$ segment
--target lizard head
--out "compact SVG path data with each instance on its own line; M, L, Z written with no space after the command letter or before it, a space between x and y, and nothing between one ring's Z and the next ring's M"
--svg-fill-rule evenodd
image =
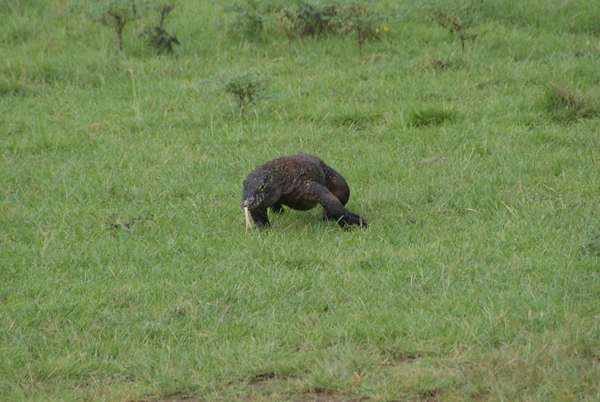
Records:
M243 192L241 200L241 204L242 208L249 208L251 209L260 205L265 198L269 195L273 187L271 184L270 175L266 172L260 172L254 171L249 174L243 183Z

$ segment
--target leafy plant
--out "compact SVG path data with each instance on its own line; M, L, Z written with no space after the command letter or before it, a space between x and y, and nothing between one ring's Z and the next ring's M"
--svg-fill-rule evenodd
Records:
M147 38L151 46L155 48L159 52L173 53L173 44L181 45L175 35L170 35L167 31L162 28L158 26L146 26L140 35Z
M163 25L165 20L170 13L176 6L170 3L159 3L152 6L152 7L158 14L158 25L154 26L150 25L146 26L140 35L147 38L150 45L160 52L173 53L173 44L180 44L176 36L175 35L171 35L164 29Z
M245 108L251 103L255 103L265 98L265 92L268 86L268 79L263 75L252 73L238 73L227 76L219 81L225 91L226 92L232 94L236 99L240 116L244 115Z
M478 35L473 30L477 23L482 0L468 0L459 4L451 10L447 10L435 7L427 7L427 14L428 18L439 24L450 32L450 34L458 36L461 41L461 48L463 52L467 40L475 39Z
M359 57L362 57L362 45L368 40L372 40L380 38L379 34L383 31L388 31L389 27L383 23L383 16L368 5L361 3L349 3L338 14L342 33L350 33L355 35L358 48Z
M69 8L71 12L82 15L92 20L108 27L114 31L117 37L117 46L120 52L123 50L123 32L126 25L130 22L140 18L142 13L146 11L149 3L147 0L75 0L70 4Z
M225 4L223 8L226 13L234 14L231 26L237 29L245 36L255 39L259 37L262 33L266 11L269 7L259 0L238 0Z
M164 21L173 10L173 9L177 6L171 3L159 3L152 6L153 9L158 12L159 16L159 20L158 27L163 28L163 25Z
M299 37L302 38L308 36L315 37L335 31L337 26L335 19L338 7L333 4L310 4L306 2L301 2L297 7L276 7L275 12L277 19L281 21L284 30L289 40Z

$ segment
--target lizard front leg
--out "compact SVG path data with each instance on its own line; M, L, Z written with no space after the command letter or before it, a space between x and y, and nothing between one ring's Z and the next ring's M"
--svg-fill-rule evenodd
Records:
M267 209L252 209L251 211L250 209L250 214L255 224L256 228L260 229L261 228L265 227L270 226L270 221L269 223Z

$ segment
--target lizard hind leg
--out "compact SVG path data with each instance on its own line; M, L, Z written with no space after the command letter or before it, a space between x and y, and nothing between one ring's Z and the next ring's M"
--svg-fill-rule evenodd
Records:
M343 176L333 169L326 165L324 165L323 170L325 174L325 185L330 192L338 198L342 205L346 205L349 199L350 193L350 189L346 181Z
M347 183L341 174L340 174L332 168L326 165L323 165L323 170L325 174L325 185L330 192L338 199L343 207L347 204L350 194L350 189ZM322 219L326 221L338 221L339 216L328 213L327 209L324 208L322 214Z
M326 187L313 182L310 186L310 188L319 202L324 208L323 215L324 219L337 221L338 225L342 227L349 225L356 225L366 227L368 226L367 222L359 215L345 208L341 201Z

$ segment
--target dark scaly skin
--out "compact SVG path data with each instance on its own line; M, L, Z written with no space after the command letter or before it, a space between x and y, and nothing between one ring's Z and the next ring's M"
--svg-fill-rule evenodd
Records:
M279 157L268 161L259 166L249 174L243 184L244 186L241 202L242 209L247 206L257 228L261 228L270 225L268 217L267 208L271 208L273 213L283 213L283 206L302 211L310 210L319 204L323 207L323 218L327 220L335 220L342 227L349 225L369 226L362 217L344 208L349 199L350 190L346 181L338 172L328 166L320 159L313 155L305 153Z

